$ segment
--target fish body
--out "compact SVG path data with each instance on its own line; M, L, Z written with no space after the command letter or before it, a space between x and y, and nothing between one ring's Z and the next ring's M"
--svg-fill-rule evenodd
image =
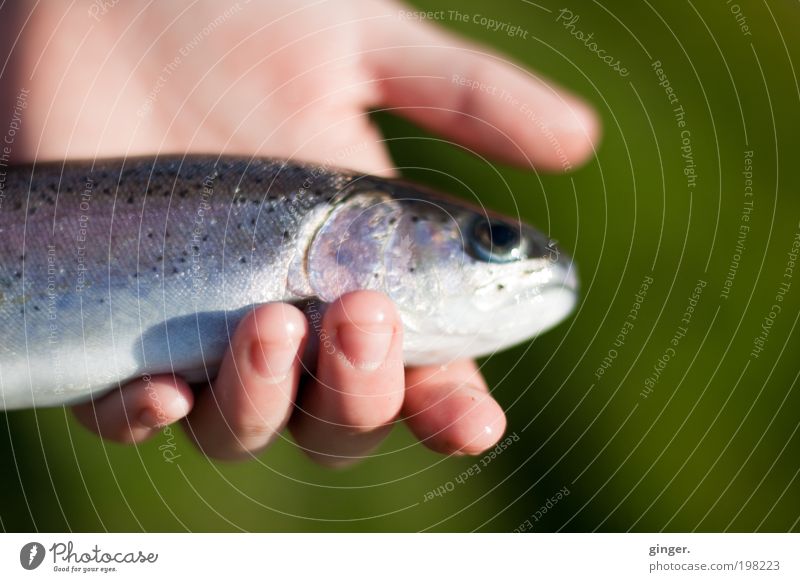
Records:
M409 364L445 363L456 358L484 355L534 336L567 316L575 304L577 280L570 260L535 229L408 183L282 160L203 156L173 156L40 164L8 168L0 185L0 395L0 409L69 404L84 401L143 374L177 373L194 382L213 377L238 321L257 305L277 301L325 304L355 289L375 289L388 294L395 302L404 325L404 360Z

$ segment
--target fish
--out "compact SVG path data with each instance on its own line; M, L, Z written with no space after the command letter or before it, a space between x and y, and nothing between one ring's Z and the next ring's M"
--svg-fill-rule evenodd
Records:
M0 169L0 409L12 409L69 405L94 399L134 378L164 373L181 375L192 383L213 379L239 320L258 305L278 301L321 310L344 293L364 289L381 291L394 301L404 326L403 355L405 365L446 364L457 359L489 355L537 336L569 316L577 302L578 276L572 261L551 239L531 226L411 182L294 160L194 154L43 162Z

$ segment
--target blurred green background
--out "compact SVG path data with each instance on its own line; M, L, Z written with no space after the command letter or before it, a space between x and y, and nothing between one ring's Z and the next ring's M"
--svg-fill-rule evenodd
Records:
M471 198L473 190L486 205L521 216L554 236L573 254L584 282L579 310L573 318L535 341L483 361L483 369L518 439L484 467L479 458L443 458L424 449L400 425L374 458L352 470L330 471L315 466L284 441L255 461L239 465L215 464L197 454L182 435L163 435L138 448L107 444L88 434L62 408L0 414L0 528L9 531L229 531L511 531L520 526L537 531L800 531L800 408L797 322L800 304L800 270L793 279L783 277L800 219L798 164L800 94L793 63L798 58L800 9L791 2L583 2L565 6L581 18L576 24L631 72L626 78L617 74L555 20L563 4L519 1L434 0L414 4L425 10L457 10L470 16L467 22L445 18L440 24L486 44L588 98L601 112L605 132L595 161L567 175L541 174L489 165L387 114L376 113L397 163L407 176ZM697 177L694 188L688 188L679 125L651 64L659 59L684 110ZM646 399L641 393L677 331L698 279L707 282L686 331ZM750 354L783 282L791 282L759 357ZM614 344L646 276L653 280L623 343ZM471 20L475 14L520 26L528 38L495 32ZM750 226L727 299L721 296L743 224ZM745 151L752 151L753 210L744 223ZM166 446L178 457L173 464L162 460ZM735 12L745 17L750 34L740 28ZM476 461L482 471L460 479ZM613 359L599 378L596 374L605 357Z

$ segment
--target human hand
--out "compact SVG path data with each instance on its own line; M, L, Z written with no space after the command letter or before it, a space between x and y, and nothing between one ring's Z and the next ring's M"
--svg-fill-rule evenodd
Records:
M19 157L52 158L113 156L175 151L277 156L335 163L375 174L392 175L392 164L365 110L383 106L481 154L526 167L556 170L580 163L590 155L599 130L595 115L576 98L480 48L406 15L411 9L389 1L222 3L203 0L194 2L104 4L102 14L96 2L69 7L54 3L35 8L22 37L31 92L24 120L30 149ZM386 435L397 418L402 418L422 442L438 452L476 454L494 445L506 426L503 411L491 396L474 362L462 361L443 367L402 368L402 326L392 304L380 293L358 292L345 295L329 307L320 326L335 341L333 353L320 349L314 373L305 375L299 356L312 331L302 313L291 305L269 304L254 310L239 325L212 388L193 392L183 379L165 375L136 381L75 409L79 421L103 437L122 442L140 442L180 419L203 453L219 459L247 459L273 442L288 424L299 446L320 463L343 466L367 455ZM498 90L472 89L466 82L477 81ZM528 107L511 107L501 91Z

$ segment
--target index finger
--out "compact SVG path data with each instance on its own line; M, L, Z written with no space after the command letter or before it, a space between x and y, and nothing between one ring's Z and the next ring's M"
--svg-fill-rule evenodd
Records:
M600 123L594 110L584 102L552 82L534 74L480 46L465 41L431 24L402 17L402 10L388 11L369 28L364 59L379 83L381 103L397 109L397 113L461 144L496 159L525 167L533 166L548 170L567 170L586 161L593 153L600 131Z

